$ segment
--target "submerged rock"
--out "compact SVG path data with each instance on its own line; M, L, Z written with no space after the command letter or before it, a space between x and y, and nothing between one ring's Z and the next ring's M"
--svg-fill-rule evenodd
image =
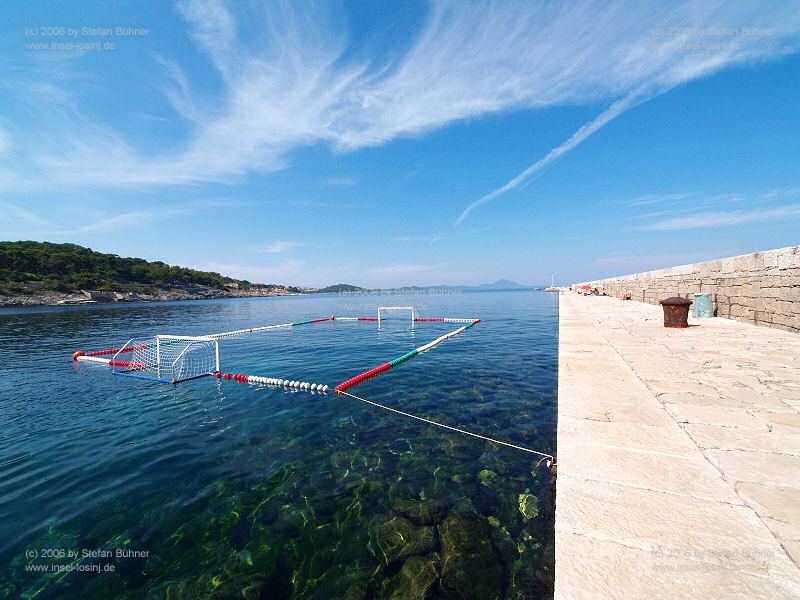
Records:
M388 518L379 516L373 519L370 529L370 540L369 547L380 561L387 565L407 557L420 554L426 554L435 550L437 543L434 527L426 526L416 526L408 519L402 517L394 516Z
M490 487L497 483L498 475L497 473L488 469L484 469L479 472L478 477L479 481L482 486Z
M480 456L479 461L486 469L489 469L500 475L504 475L508 473L508 462L505 456L497 450L495 445L491 445L495 448L486 451Z
M442 548L441 589L448 598L479 599L503 597L503 568L499 557L494 550L491 540L490 527L485 519L480 516L471 505L461 506L445 519L440 526Z
M349 584L341 600L364 600L368 597L369 585L369 578L367 574L364 577Z
M389 600L426 600L439 578L439 564L434 555L423 556L412 556L406 560L398 575L393 579L389 587L390 593Z
M476 509L482 514L486 516L490 516L501 517L503 509L503 497L494 489L482 486L475 491L472 497Z
M414 499L398 499L393 502L392 509L399 515L410 520L417 525L434 525L438 523L443 519L446 508L445 504L439 500L433 499L418 500Z
M537 517L539 514L539 504L538 497L529 493L519 494L519 510L525 520Z
M512 570L512 579L510 589L510 597L521 597L540 598L553 597L554 583L554 577L552 573L548 568L539 566L529 557L523 555L514 564Z

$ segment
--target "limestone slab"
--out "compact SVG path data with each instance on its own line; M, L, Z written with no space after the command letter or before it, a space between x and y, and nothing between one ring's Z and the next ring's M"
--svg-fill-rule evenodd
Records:
M557 566L555 578L556 600L593 600L611 598L623 598L633 600L685 600L701 598L717 599L794 600L800 595L800 588L795 581L751 574L746 572L730 570L713 562L705 562L682 557L658 556L658 549L652 550L628 547L617 542L594 539L585 535L561 531L557 533L555 553ZM558 568L559 563L570 562L572 568L567 572Z
M677 430L675 435L667 436L662 435L664 427L669 425L666 416L654 409L653 414L657 416L653 425L634 419L618 419L619 414L609 407L604 419L590 419L575 417L565 414L560 417L558 426L562 435L576 440L580 439L590 444L601 444L634 449L653 451L678 456L694 456L697 448L688 435L681 435Z
M665 404L666 409L678 422L707 424L758 432L769 432L768 425L745 409L711 405Z
M762 521L746 506L673 495L612 484L578 485L574 486L574 493L567 492L559 501L564 503L561 530L583 535L599 541L616 542L627 547L651 551L654 555L667 559L688 559L765 577L779 574L782 578L791 579L797 568Z
M561 296L559 334L558 463L559 473L556 513L556 598L800 598L800 522L798 492L800 485L800 336L723 319L690 319L690 329L672 330L661 326L661 307L598 297L588 302L577 296Z
M559 475L566 472L570 477L613 483L681 495L731 502L738 502L732 491L727 487L718 470L702 458L699 452L692 459L685 456L611 445L602 445L598 442L586 441L565 446L559 441L558 460Z
M735 450L763 452L764 451L775 452L800 456L800 434L788 434L775 431L756 432L733 428L714 425L689 423L684 426L685 431L701 448L708 449Z
M786 523L797 524L797 530L800 534L800 489L780 486L769 486L746 482L739 482L737 489L739 496L749 505L754 507L759 514L768 515L773 519ZM800 542L800 535L795 536Z
M705 452L709 460L729 478L735 480L774 486L797 487L800 474L800 456L761 451L723 450L712 449Z

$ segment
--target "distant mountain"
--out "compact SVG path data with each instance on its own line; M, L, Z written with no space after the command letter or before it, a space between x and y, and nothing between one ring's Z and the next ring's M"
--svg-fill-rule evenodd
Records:
M505 279L501 279L496 282L476 285L443 285L421 286L406 286L398 289L405 290L415 290L442 289L471 291L492 291L511 290L534 289L534 286L527 286Z
M315 290L311 293L334 293L347 292L364 291L364 288L359 287L348 284L344 284L340 283L323 288Z
M489 283L472 286L466 285L441 285L419 286L406 286L390 289L401 291L425 291L433 289L438 290L486 291L521 290L530 289L534 289L534 286L527 286L505 279L501 279L493 283ZM312 294L323 293L371 292L381 292L389 288L381 289L373 289L360 287L348 284L341 283L339 284L331 285L324 288L308 290L303 292Z
M500 279L493 283L487 284L482 284L475 286L466 286L461 289L486 290L504 290L525 289L529 289L534 286L527 286L505 279Z

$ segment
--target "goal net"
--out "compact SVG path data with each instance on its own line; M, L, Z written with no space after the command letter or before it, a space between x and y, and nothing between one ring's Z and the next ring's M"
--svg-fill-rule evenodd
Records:
M379 327L380 327L381 321L391 317L399 316L400 318L409 319L412 325L413 326L416 315L416 311L414 306L379 306L377 314Z
M219 346L216 338L167 335L158 335L143 341L130 340L112 357L111 364L115 374L171 383L175 383L213 374L219 371Z

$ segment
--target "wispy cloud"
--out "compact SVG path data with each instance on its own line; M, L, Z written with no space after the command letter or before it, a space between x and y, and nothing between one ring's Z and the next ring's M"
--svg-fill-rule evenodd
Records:
M481 197L467 206L455 222L454 227L462 223L475 208L494 200L539 176L546 168L572 150L594 133L627 111L679 85L734 65L794 53L799 47L800 17L781 8L768 16L757 7L744 3L699 3L630 6L616 3L617 15L612 9L601 15L591 10L585 12L597 20L580 39L584 50L588 50L591 62L585 61L586 54L579 54L574 61L565 51L575 50L569 43L556 56L559 63L573 65L568 70L574 78L566 86L573 91L572 103L589 103L594 99L611 99L622 96L595 118L581 127L568 139L505 184ZM735 47L732 43L718 49L691 52L681 49L681 45L691 33L670 38L666 43L661 36L672 21L686 23L685 32L704 30L710 25L727 22L732 29L744 23L762 22L765 18L782 26L781 34ZM554 21L560 34L581 23L581 19L565 11ZM588 94L585 86L596 81L598 86Z
M0 122L0 154L8 152L11 148L11 136L3 126Z
M23 209L4 201L0 201L0 212L4 217L4 221L8 224L15 223L13 224L43 228L52 228L53 224L48 220L37 214L31 211Z
M136 203L140 208L133 210L120 210L109 216L104 203L87 203L80 208L76 208L59 214L50 214L48 219L39 212L22 209L8 202L0 201L0 213L9 218L0 221L0 235L14 237L39 238L53 236L61 237L86 234L127 231L133 233L152 223L164 222L195 214L200 210L241 205L240 201L221 198L209 198L209 199L184 202L171 206L145 202L140 200Z
M648 99L652 94L645 96L634 93L613 104L596 118L583 126L570 137L567 141L550 151L546 156L527 168L503 186L485 195L472 203L466 208L455 222L454 227L460 225L474 209L495 199L503 194L516 188L523 184L527 183L537 176L551 164L573 149L591 135L629 108Z
M293 284L303 280L307 270L305 261L292 259L268 266L249 264L212 262L197 265L192 267L202 270L223 273L229 276L247 280L252 282Z
M675 192L677 193L651 194L628 200L623 200L616 203L631 207L646 206L679 202L696 196L697 192Z
M372 268L367 271L369 275L378 278L387 278L389 279L408 276L415 276L438 271L447 267L449 263L443 262L438 263L424 264L400 263Z
M274 254L279 253L295 248L302 246L302 244L298 242L290 241L276 241L262 251L264 252Z
M186 207L163 207L144 210L138 210L115 213L113 216L104 218L84 224L74 229L74 233L84 233L116 231L122 229L135 230L150 223L176 218L191 213Z
M629 200L623 200L616 202L632 209L658 207L658 210L649 210L645 212L633 212L625 218L638 224L631 229L637 231L660 231L726 227L757 223L800 219L800 205L796 200L800 193L799 189L774 189L764 192L743 193L739 192L707 193L695 191L655 194Z
M756 208L748 210L724 210L700 212L685 216L668 218L642 226L639 230L650 231L683 230L694 229L727 227L755 223L762 223L800 219L800 204L793 204L785 206L768 208Z
M437 232L435 233L417 233L413 235L404 235L393 238L394 241L399 242L427 243L429 245L433 245L448 235L443 232Z
M51 74L60 66L62 75L48 79L49 93L33 93L37 78L19 79L21 101L29 100L26 109L42 117L23 127L7 122L7 135L0 134L0 150L13 144L27 177L3 179L12 186L45 179L55 185L154 186L209 182L232 182L251 173L273 172L290 166L295 149L324 143L339 153L384 144L399 138L417 136L455 122L509 110L535 110L558 105L605 106L594 119L510 181L468 205L455 223L460 224L474 210L531 180L625 111L675 86L735 64L797 51L800 13L789 3L768 8L748 2L681 3L591 2L568 4L545 2L432 2L420 27L407 42L370 56L349 39L345 17L328 4L277 2L243 5L214 0L183 0L177 5L188 26L188 36L214 70L199 75L164 48L153 60L161 82L154 83L185 126L185 135L159 153L142 147L89 108L73 78L83 77L82 62L50 56ZM735 25L766 22L779 24L774 35L748 39L737 49L691 52L659 44L652 31L673 25ZM41 154L40 147L71 148L68 154Z
M608 277L619 276L631 273L644 272L657 269L680 265L689 264L736 254L739 250L734 248L727 250L723 249L710 252L693 252L633 255L629 253L612 253L588 263L585 269L587 273L591 273L594 279Z

